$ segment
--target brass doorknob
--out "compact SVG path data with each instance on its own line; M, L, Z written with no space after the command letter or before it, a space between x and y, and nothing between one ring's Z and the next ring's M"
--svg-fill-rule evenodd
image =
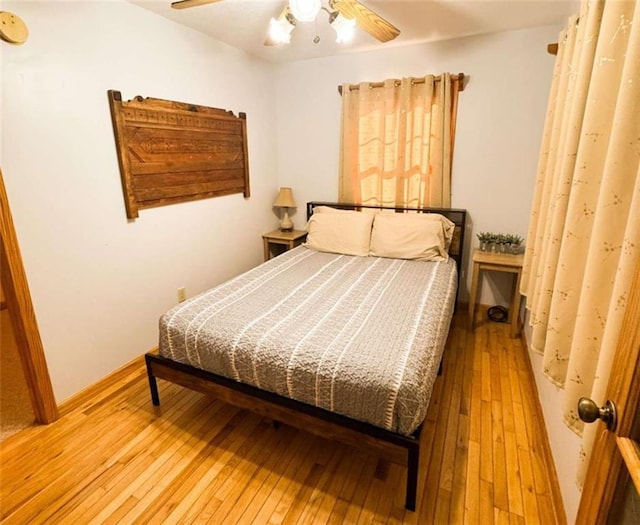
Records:
M615 405L612 401L608 400L605 402L604 406L600 407L591 399L586 397L581 397L578 403L578 414L581 420L586 423L591 423L599 419L603 421L609 431L614 431L617 424L617 413Z

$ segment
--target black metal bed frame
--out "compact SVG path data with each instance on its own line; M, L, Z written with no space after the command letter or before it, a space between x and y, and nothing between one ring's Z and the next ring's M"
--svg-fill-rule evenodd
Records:
M153 406L159 406L160 400L156 378L163 379L197 391L213 394L221 400L291 426L349 444L359 448L363 446L381 453L394 462L407 465L407 478L405 506L408 510L415 511L416 507L420 450L420 434L423 424L410 436L399 434L300 402L187 365L170 360L153 353L146 353L145 358L150 389ZM307 207L307 218L311 216L316 206L329 206L341 209L358 209L367 208L393 210L399 212L412 211L426 213L440 213L456 224L456 233L450 249L450 256L456 260L460 281L466 221L466 210L457 209L388 207L384 206L320 202L308 202Z

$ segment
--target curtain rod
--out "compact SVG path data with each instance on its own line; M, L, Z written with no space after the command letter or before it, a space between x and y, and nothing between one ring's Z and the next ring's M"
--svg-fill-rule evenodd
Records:
M555 55L559 54L558 53L559 45L556 41L556 43L549 43L547 46L547 50L548 54ZM576 23L575 21L576 27L579 27L580 21L580 17L576 17Z
M451 75L451 80L460 83L459 91L463 91L464 87L465 73L459 73ZM376 88L377 87L382 87L386 84L383 82L373 82L369 83L370 87ZM425 82L425 79L422 77L412 79L412 84L420 84ZM359 84L349 86L349 91L359 90ZM439 82L441 79L440 75L433 78L435 82ZM343 86L339 84L338 89L341 96L343 87ZM395 84L396 86L400 85L401 81L399 80L395 80Z

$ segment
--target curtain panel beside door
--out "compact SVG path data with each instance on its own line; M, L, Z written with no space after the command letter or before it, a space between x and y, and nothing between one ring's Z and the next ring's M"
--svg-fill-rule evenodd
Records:
M584 427L577 414L577 400L583 396L590 397L602 406L635 268L640 260L640 4L634 1L625 2L594 0L583 2L579 18L573 16L566 30L561 33L540 157L523 271L521 291L526 295L532 329L532 348L543 355L544 374L554 383L564 389L563 416L565 423L581 436ZM587 464L597 426L584 428L579 482Z

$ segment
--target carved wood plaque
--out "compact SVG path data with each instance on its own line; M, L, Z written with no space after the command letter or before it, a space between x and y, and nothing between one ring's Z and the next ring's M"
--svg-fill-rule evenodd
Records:
M108 95L128 219L136 218L140 209L193 200L237 193L243 193L246 199L250 196L246 128L246 114L240 113L238 118L230 111L178 102L137 96L132 100L123 102L119 91L109 90Z

